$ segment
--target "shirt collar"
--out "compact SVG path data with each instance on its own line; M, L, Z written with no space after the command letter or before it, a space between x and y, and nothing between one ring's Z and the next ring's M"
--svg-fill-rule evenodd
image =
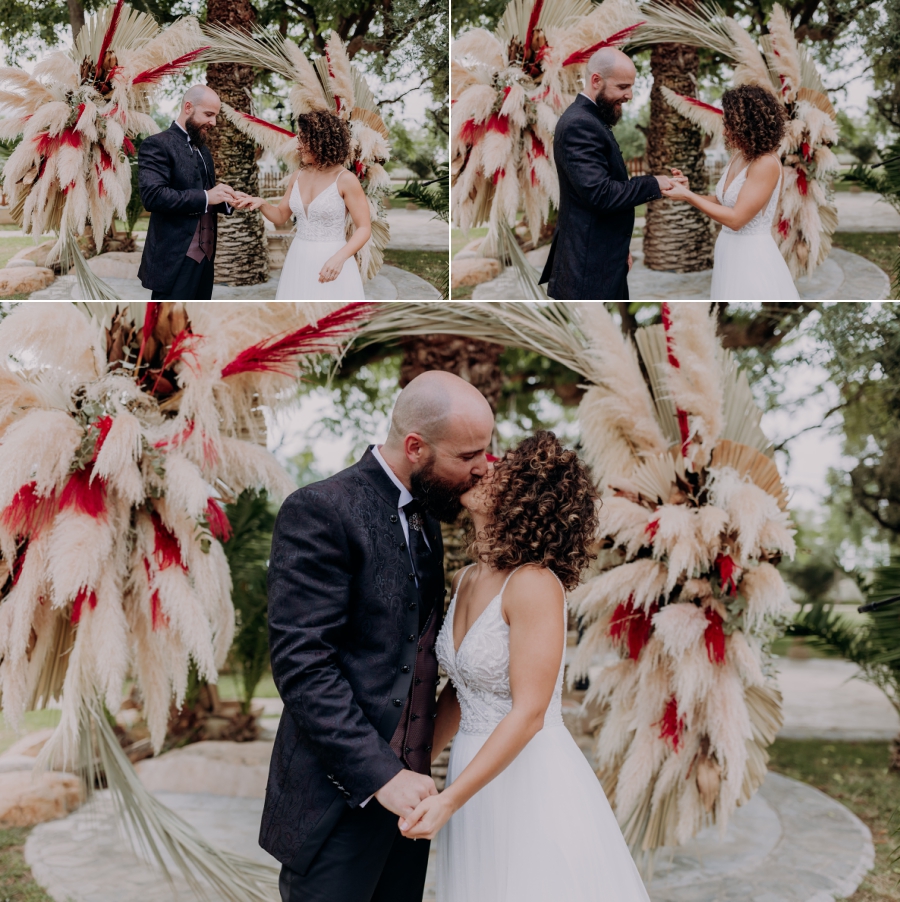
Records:
M378 445L373 445L371 449L373 457L375 458L393 483L400 491L400 495L398 501L398 509L403 507L410 502L414 500L412 494L398 478L391 468L382 456Z
M594 100L588 95L583 91L579 92L581 97L582 96L588 99L595 107L596 105L596 101Z
M176 121L173 122L185 135L189 144L191 143L190 135L182 125Z

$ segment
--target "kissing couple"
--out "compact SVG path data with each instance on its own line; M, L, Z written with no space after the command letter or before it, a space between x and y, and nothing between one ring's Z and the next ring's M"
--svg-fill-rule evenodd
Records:
M315 111L298 116L297 127L301 167L290 175L283 198L276 205L217 182L212 154L206 144L207 134L216 127L221 105L218 95L205 85L194 85L184 94L180 114L167 130L145 138L139 149L138 167L141 202L151 215L138 276L156 300L203 300L212 298L218 215L231 215L236 211L257 210L277 227L297 216L296 232L283 267L275 298L283 300L364 300L362 280L354 256L371 237L370 207L357 176L344 165L350 154L350 132L347 124L329 111ZM348 214L356 229L350 238L345 237Z
M372 444L355 465L291 494L279 512L273 536L268 582L270 649L274 680L285 706L274 745L259 844L281 862L280 889L282 902L421 902L432 839L437 841L437 899L443 902L596 902L599 893L618 902L650 902L599 781L562 721L561 701L567 626L566 596L596 553L591 551L598 526L596 491L587 466L549 431L537 432L497 459L487 454L494 434L494 416L485 398L470 384L447 372L431 371L414 378L398 395L385 444ZM454 523L463 508L471 521L471 563L454 576L446 618L441 522ZM453 739L446 788L439 794L430 775L431 764ZM439 664L451 678L437 697Z

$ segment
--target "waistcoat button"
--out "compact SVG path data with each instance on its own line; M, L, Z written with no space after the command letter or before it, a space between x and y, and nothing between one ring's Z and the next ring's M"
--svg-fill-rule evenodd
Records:
M419 715L413 713L412 715L411 713L411 720L414 721L418 719L419 717Z
M405 748L405 753L409 754L410 753L414 750L411 747L407 746Z
M420 685L422 681L421 678L415 678L415 685Z
M412 582L415 578L415 574L413 573L409 573L408 575L408 579Z
M395 513L390 516L390 522L393 523L397 523L398 521L398 517Z
M415 602L411 602L408 606L410 610L415 610L417 607L417 603Z

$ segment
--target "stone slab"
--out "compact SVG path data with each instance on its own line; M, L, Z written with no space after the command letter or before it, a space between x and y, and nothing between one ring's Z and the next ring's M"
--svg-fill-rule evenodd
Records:
M805 300L884 300L890 295L890 278L878 267L863 257L835 247L812 277L795 280L801 298ZM710 298L712 269L686 274L648 270L643 263L642 239L638 237L632 240L631 247L634 263L628 279L629 293L632 299L639 300L693 299L702 300ZM472 294L473 300L507 300L522 297L522 292L517 275L512 268L507 268L499 277L475 287ZM549 245L525 255L537 272L541 271L549 253Z
M386 211L387 222L390 228L390 238L389 245L390 249L409 250L422 250L449 253L450 241L450 226L435 217L430 211L420 210L409 210L393 207Z
M849 231L900 232L900 213L881 199L880 195L874 192L864 192L857 193L841 191L834 193L838 216L838 231Z
M822 902L851 895L873 863L874 851L868 828L844 807L810 786L770 773L758 794L734 816L723 839L716 830L707 830L678 850L660 850L648 888L652 902ZM25 856L36 879L57 902L167 902L176 897L186 902L195 898L181 880L169 885L156 870L133 852L116 829L109 793L99 793L91 803L64 820L35 827L26 843ZM256 845L262 800L198 794L156 793L158 798L199 830L210 841L261 862L273 861ZM435 856L432 852L424 899L435 900Z
M439 299L439 293L431 284L414 274L396 267L385 265L377 276L364 285L367 300L418 300ZM213 286L212 300L274 300L277 288L279 273L275 272L263 285L247 286L231 286L219 284ZM46 288L31 295L31 300L79 300L80 294L76 278L69 275L58 278ZM152 293L143 287L138 279L122 278L107 278L106 282L121 300L149 300Z

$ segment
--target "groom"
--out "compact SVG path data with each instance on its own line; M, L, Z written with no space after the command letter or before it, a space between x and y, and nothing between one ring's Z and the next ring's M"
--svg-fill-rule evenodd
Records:
M621 116L622 104L631 100L636 71L631 59L619 50L609 47L597 50L587 63L585 88L558 120L554 138L554 152L560 187L558 223L547 262L539 282L549 282L547 293L556 300L628 300L627 276L632 264L629 248L634 225L634 207L659 198L672 182L668 177L647 175L629 179L626 166L612 129Z
M144 287L152 290L152 298L162 300L210 300L213 286L218 213L231 214L236 198L230 185L216 184L213 158L204 140L210 129L215 127L221 101L213 90L203 85L194 85L185 93L180 114L168 130L144 139L140 147L138 164L141 201L151 215L138 275Z
M444 609L443 548L438 520L453 522L461 509L460 497L487 472L486 452L493 433L493 413L483 396L472 385L449 373L434 371L420 374L398 395L386 444L369 448L359 462L326 480L298 489L282 504L274 531L269 571L269 626L272 672L284 706L272 756L259 844L282 863L280 886L282 902L422 902L430 844L405 838L398 829L399 819L411 815L421 799L437 792L430 774L438 667L434 648Z

